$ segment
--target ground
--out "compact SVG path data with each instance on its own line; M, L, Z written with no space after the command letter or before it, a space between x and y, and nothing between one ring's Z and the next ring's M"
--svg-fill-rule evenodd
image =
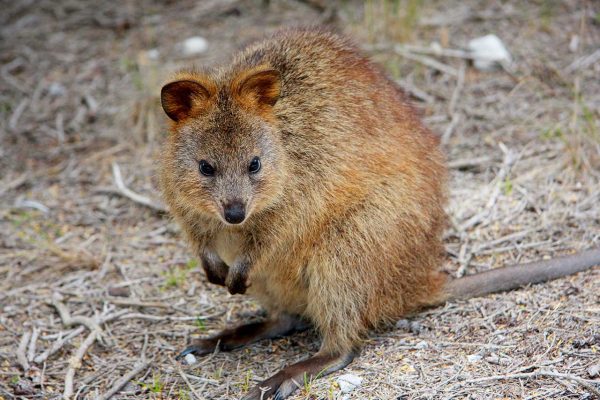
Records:
M178 228L161 209L156 186L157 157L166 124L157 99L161 82L178 67L223 62L239 47L282 26L325 23L349 34L408 90L427 124L441 136L451 169L449 214L452 220L445 237L448 256L444 270L459 276L509 264L553 257L600 245L600 3L592 1L367 1L139 1L103 2L64 0L2 2L0 34L0 398L58 398L72 387L77 398L106 398L122 377L134 371L115 399L235 399L261 379L319 349L314 332L253 345L244 350L214 354L184 366L173 359L190 339L261 315L260 306L245 296L229 296L224 289L210 285L183 242ZM505 294L451 303L402 320L393 328L372 333L361 355L346 370L313 382L305 382L293 399L400 399L599 398L600 378L593 372L600 359L600 268ZM515 62L493 72L478 71L461 52L470 39L491 33L501 37ZM204 36L209 46L201 55L185 56L179 43L191 36ZM152 201L150 208L124 195L115 183L116 166L128 188ZM346 396L335 380L346 372L362 377L362 384Z

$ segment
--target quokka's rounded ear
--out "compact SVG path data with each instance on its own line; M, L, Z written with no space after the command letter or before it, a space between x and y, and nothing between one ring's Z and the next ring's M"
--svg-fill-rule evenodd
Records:
M247 71L236 78L233 83L233 88L234 92L242 102L250 106L274 106L279 97L281 88L281 80L280 73L276 70L269 67L259 67Z
M186 119L193 113L195 113L206 107L211 95L209 90L205 86L198 82L190 80L179 80L166 84L161 90L161 104L166 114L174 121L180 121Z

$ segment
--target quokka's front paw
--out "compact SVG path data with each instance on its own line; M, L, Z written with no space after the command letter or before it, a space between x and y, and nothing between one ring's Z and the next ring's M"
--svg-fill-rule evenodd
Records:
M204 255L201 258L201 263L206 275L208 281L211 283L222 286L226 286L225 282L229 271L228 267L216 254L206 251Z
M244 294L246 290L250 285L248 277L248 268L246 264L240 264L230 268L230 269L225 282L227 287L230 294Z

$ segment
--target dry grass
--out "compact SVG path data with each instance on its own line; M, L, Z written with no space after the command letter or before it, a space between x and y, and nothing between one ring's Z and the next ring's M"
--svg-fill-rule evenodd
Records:
M180 240L178 230L166 216L118 194L110 167L117 162L127 187L156 201L155 158L163 128L157 95L161 80L177 66L222 61L237 47L280 26L329 19L314 2L210 1L153 2L23 1L4 4L0 27L0 398L59 398L64 391L66 376L72 372L78 398L99 398L132 370L118 398L235 399L253 383L318 349L317 337L311 332L276 341L267 341L233 353L210 355L193 366L179 366L172 358L191 336L205 334L260 315L260 307L247 297L233 296L205 283L198 266ZM600 79L600 62L593 58L600 42L600 7L592 1L480 2L339 2L335 24L354 36L412 92L429 125L443 136L452 172L450 214L454 225L447 231L448 271L458 275L593 247L600 245ZM547 398L590 399L597 395L600 381L588 375L587 369L598 362L600 346L600 270L596 270L515 292L451 304L401 321L398 328L373 333L361 357L346 369L364 378L362 386L350 395L354 399ZM511 72L478 73L463 58L425 54L432 40L449 49L462 49L470 38L493 32L503 39L517 62ZM294 398L342 398L334 376L305 384ZM208 38L210 51L195 60L183 57L175 44L194 34ZM81 363L68 362L80 349ZM391 51L397 42L404 42L403 51ZM72 320L57 312L64 305ZM152 59L150 49L158 49L158 59ZM568 49L577 36L578 47Z

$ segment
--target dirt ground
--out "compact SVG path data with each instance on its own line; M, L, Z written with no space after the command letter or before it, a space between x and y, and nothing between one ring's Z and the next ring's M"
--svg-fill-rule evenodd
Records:
M458 276L513 263L552 257L600 246L600 3L595 1L349 1L331 2L282 0L160 1L23 0L1 3L0 30L0 399L26 398L57 399L72 387L75 398L108 398L110 388L124 386L113 399L234 399L263 378L319 349L313 331L228 353L216 353L188 366L173 360L189 339L262 315L260 306L247 297L230 295L222 288L209 285L182 240L177 226L162 211L156 184L156 159L165 124L158 97L161 82L178 67L224 62L235 49L284 25L327 23L351 35L407 89L430 127L442 136L451 169L447 271ZM400 321L395 328L373 333L360 357L342 372L303 385L293 399L585 399L600 398L600 378L595 370L600 362L600 268L510 293L452 303ZM490 33L500 36L515 61L496 72L476 70L463 51L470 39ZM184 56L180 42L195 35L207 39L208 49L200 55ZM349 394L342 393L336 379L346 372L362 377L362 384ZM124 196L114 180L118 168L125 186L152 201L149 207Z

